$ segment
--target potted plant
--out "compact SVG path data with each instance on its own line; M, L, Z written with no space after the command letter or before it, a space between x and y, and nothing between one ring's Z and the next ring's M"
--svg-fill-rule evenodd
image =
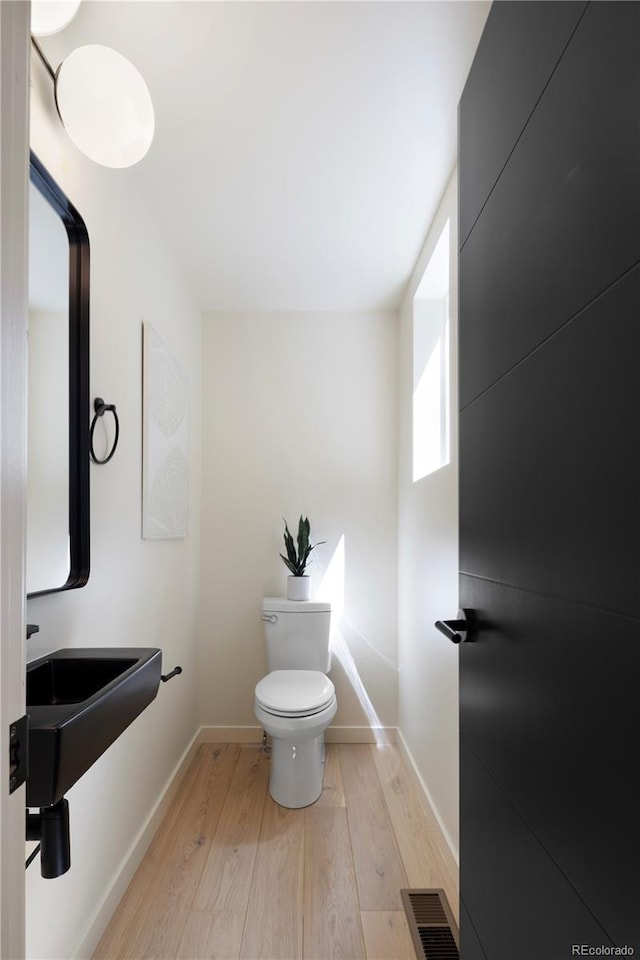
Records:
M301 515L299 521L297 539L297 550L285 519L285 525L284 538L287 556L280 555L291 574L287 579L287 598L291 600L308 600L310 595L310 578L305 572L311 551L319 544L310 544L310 525L309 520Z

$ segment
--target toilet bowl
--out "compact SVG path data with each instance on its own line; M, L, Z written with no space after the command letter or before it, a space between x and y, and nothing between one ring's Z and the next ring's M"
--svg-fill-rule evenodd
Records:
M334 685L324 672L330 668L330 605L324 602L310 601L293 601L283 598L265 598L262 605L269 673L258 682L255 689L254 712L263 729L271 738L271 764L269 788L272 798L283 807L298 808L312 804L321 795L324 769L324 731L336 715L337 705Z
M272 798L280 805L289 808L298 808L310 805L318 799L322 791L324 763L324 732L336 714L337 706L334 685L330 679L318 671L294 670L279 670L269 674L256 685L255 714L264 730L272 739L271 747L272 751L269 788Z
M324 770L324 732L335 716L338 708L333 684L324 674L309 670L277 670L262 679L256 688L255 713L263 729L271 738L271 770L269 776L269 792L274 800L282 807L307 807L316 801L322 792L322 781ZM294 693L301 680L306 680L298 674L312 674L330 687L332 692L322 707L308 713L303 705L304 699L296 701ZM282 693L264 696L264 682L272 684L275 679ZM283 704L279 713L278 703Z

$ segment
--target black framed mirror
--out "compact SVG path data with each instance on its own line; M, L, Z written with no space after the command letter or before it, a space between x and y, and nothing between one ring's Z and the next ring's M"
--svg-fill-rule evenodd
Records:
M29 338L26 586L28 598L84 586L89 578L90 560L89 443L89 236L83 219L35 154L31 151L29 207Z

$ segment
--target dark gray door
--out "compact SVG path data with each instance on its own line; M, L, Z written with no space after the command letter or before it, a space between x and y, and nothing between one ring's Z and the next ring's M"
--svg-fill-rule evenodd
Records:
M476 612L476 639L460 648L462 960L563 960L575 955L608 956L604 948L629 946L640 955L640 799L635 785L640 758L640 456L640 4L633 2L498 2L493 5L460 105L460 605Z

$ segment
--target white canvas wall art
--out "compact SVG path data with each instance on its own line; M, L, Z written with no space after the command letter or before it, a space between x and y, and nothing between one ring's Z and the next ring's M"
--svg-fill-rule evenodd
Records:
M188 535L188 492L189 486L188 463L188 380L178 361L150 324L144 321L143 328L143 470L142 539L166 539L183 538Z

